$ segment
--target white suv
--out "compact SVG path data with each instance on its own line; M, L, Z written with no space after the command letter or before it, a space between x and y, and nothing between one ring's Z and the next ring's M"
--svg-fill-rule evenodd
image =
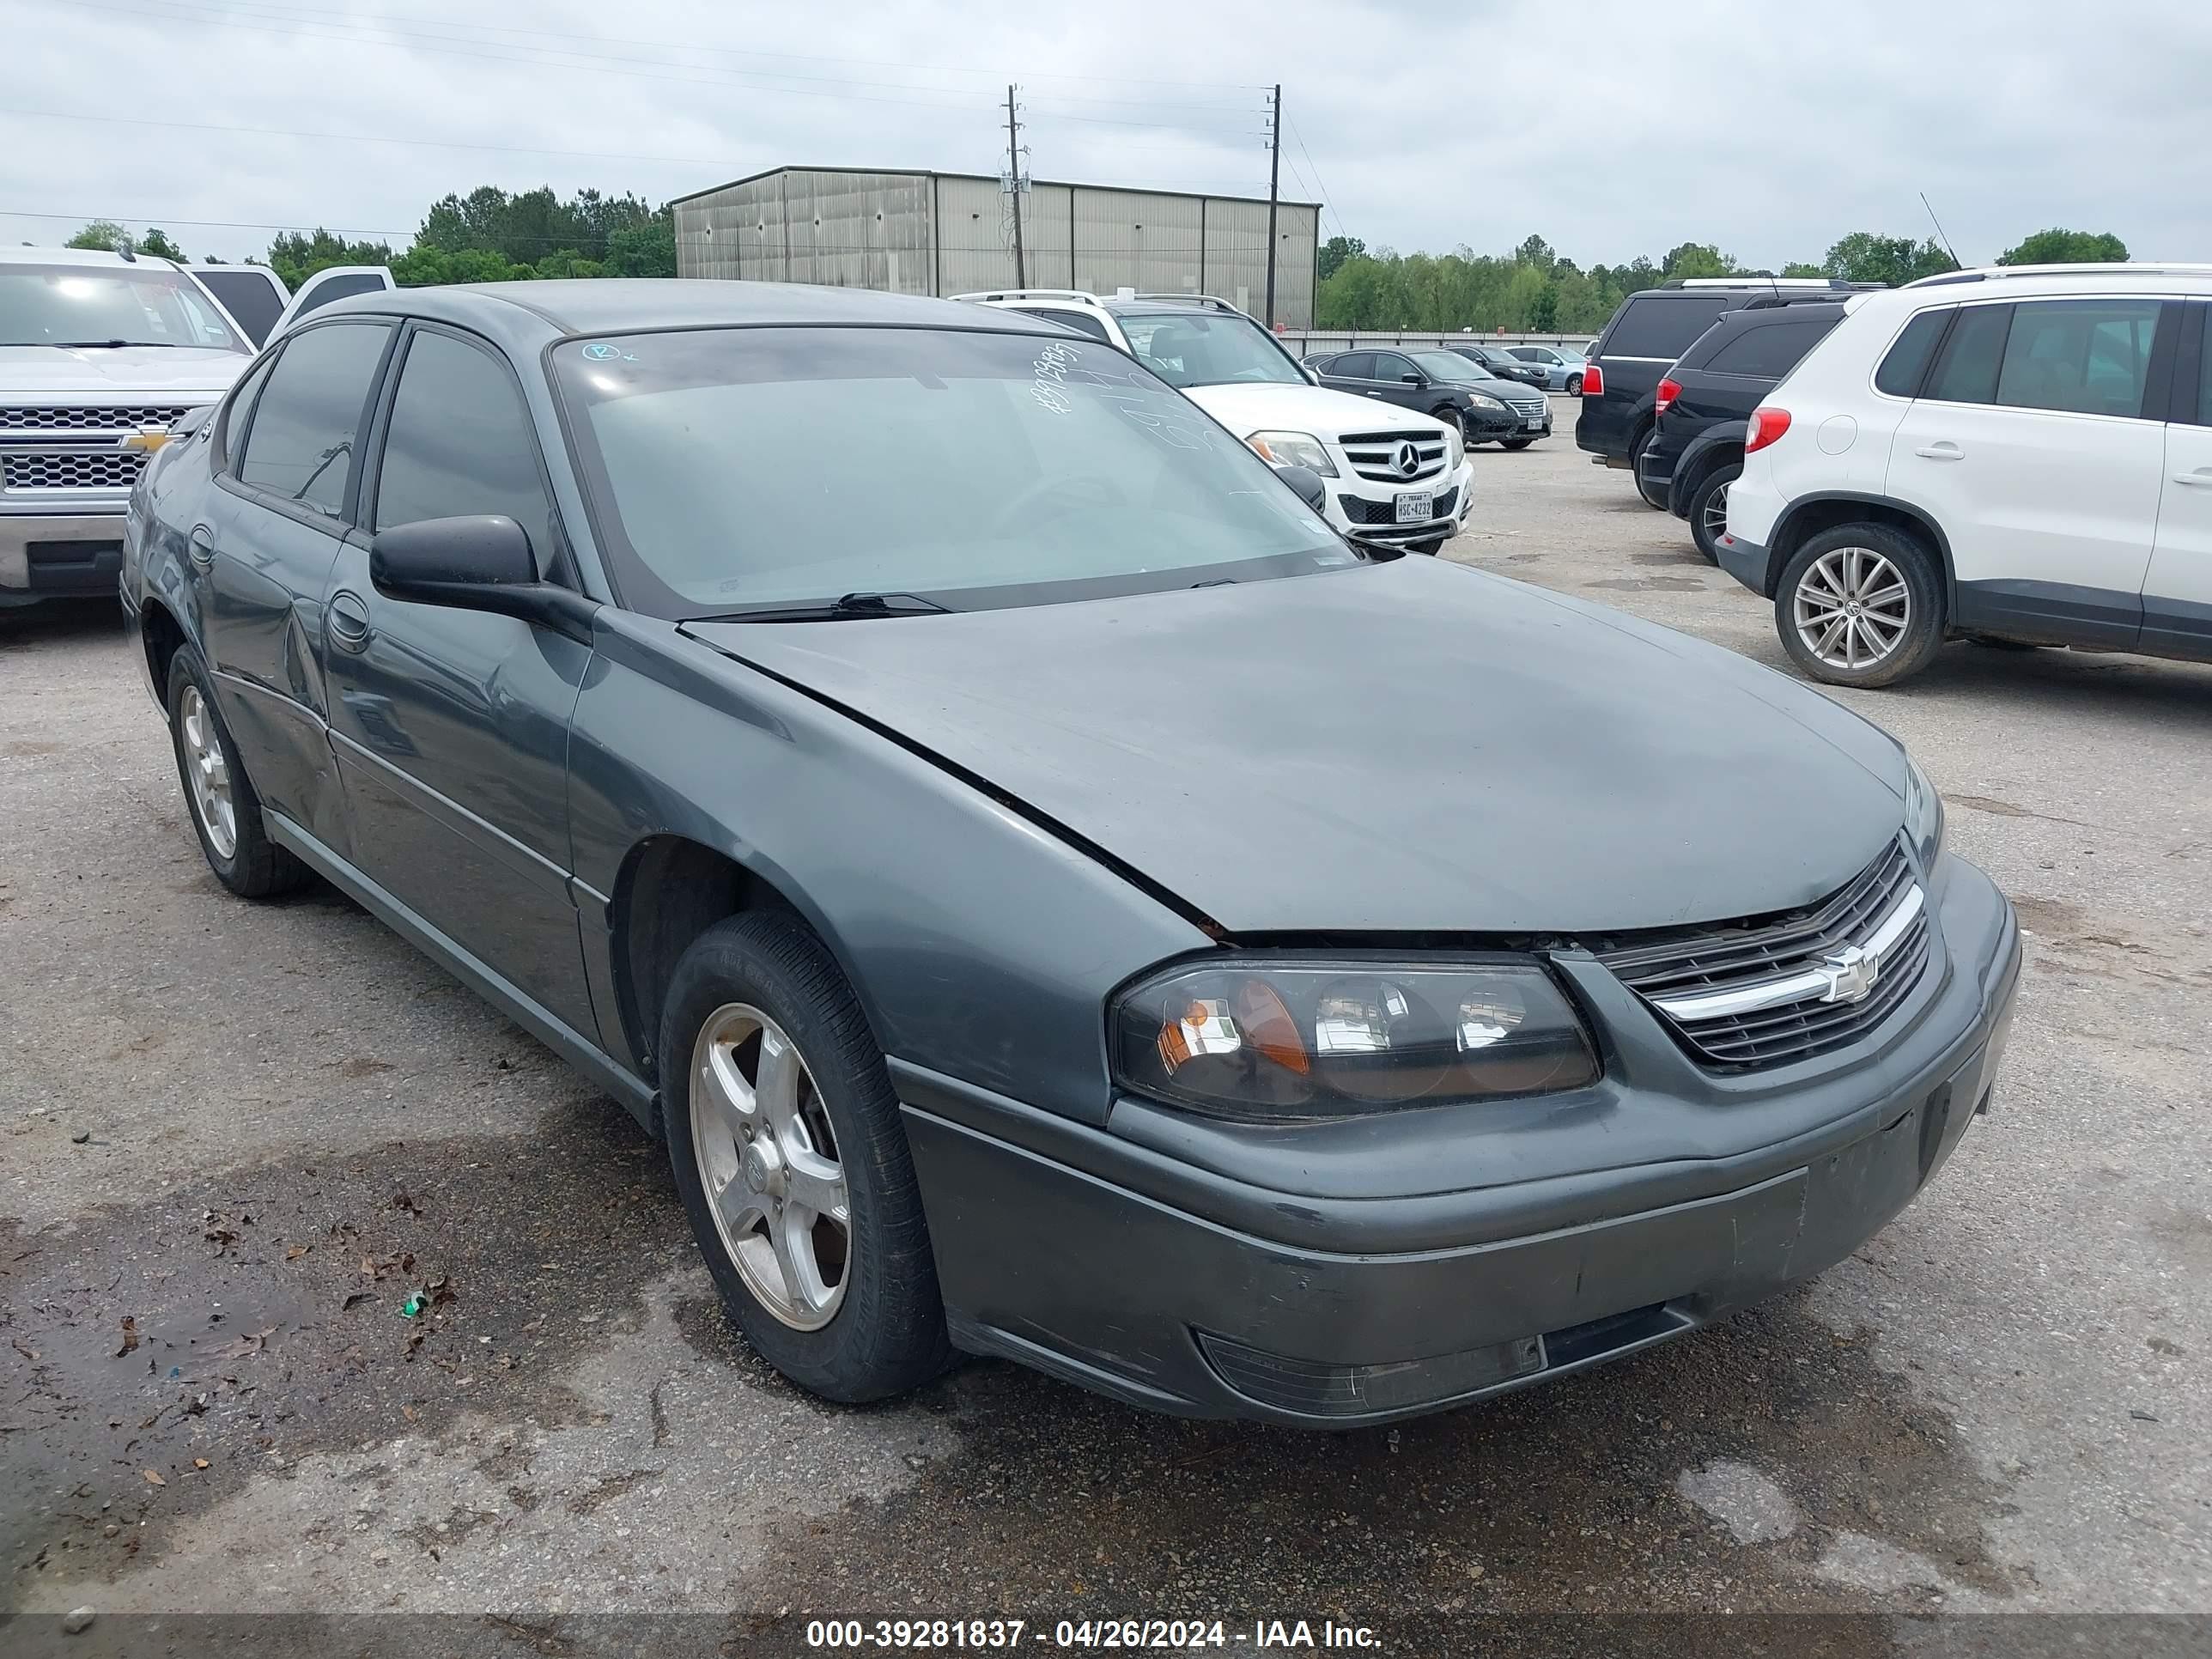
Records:
M1923 668L1950 636L2094 647L2212 661L2212 343L2204 337L2212 301L2212 264L1999 267L1955 272L1845 301L1847 314L1753 416L1717 556L1737 580L1774 601L1783 646L1809 676L1837 685L1884 686Z
M1258 322L1224 301L1206 295L1119 294L1109 300L1082 290L1030 289L964 295L957 298L1051 320L1124 352L1176 388L1276 466L1304 465L1322 477L1327 495L1321 509L1334 528L1358 540L1432 553L1457 532L1471 504L1472 471L1459 431L1425 415L1322 388Z

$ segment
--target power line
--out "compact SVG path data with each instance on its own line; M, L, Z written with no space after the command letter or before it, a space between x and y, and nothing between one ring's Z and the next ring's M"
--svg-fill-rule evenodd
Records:
M1336 220L1339 234L1348 234L1345 223L1328 192L1317 166L1314 161L1298 131L1293 123L1287 127L1312 173L1315 185L1329 213Z

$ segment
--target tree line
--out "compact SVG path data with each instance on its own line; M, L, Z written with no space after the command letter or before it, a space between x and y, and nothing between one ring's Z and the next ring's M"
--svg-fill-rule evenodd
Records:
M1319 251L1315 322L1320 329L1450 331L1465 328L1589 335L1600 331L1626 295L1670 280L1749 274L1899 284L1957 268L1950 255L1936 241L1857 230L1838 240L1820 262L1791 263L1778 271L1751 271L1713 245L1684 242L1656 261L1644 256L1620 265L1595 264L1585 270L1534 234L1506 255L1477 255L1463 246L1447 255L1401 254L1383 247L1370 254L1360 238L1334 236ZM2033 234L1998 257L1999 264L2125 261L2129 251L2115 234L2054 228Z
M342 264L386 264L401 286L525 280L541 277L674 276L677 270L672 213L634 195L609 196L588 188L562 200L550 187L512 194L488 185L462 195L450 195L432 204L410 246L400 251L379 240L349 240L322 228L276 235L264 254L246 262L266 264L291 289L322 269ZM127 234L122 224L103 219L88 224L67 240L70 247L113 250ZM137 252L186 262L183 251L159 227L131 240Z

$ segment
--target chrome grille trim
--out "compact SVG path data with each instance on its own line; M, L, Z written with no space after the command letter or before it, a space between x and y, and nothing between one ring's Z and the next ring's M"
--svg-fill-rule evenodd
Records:
M1337 440L1357 476L1371 482L1403 485L1434 477L1443 470L1448 439L1442 432L1429 434L1402 432L1348 435ZM1410 474L1401 471L1394 459L1401 446L1411 442L1419 460L1417 470Z
M0 406L0 430L92 430L128 432L147 425L168 426L182 417L192 405L125 406Z
M1597 958L1650 1006L1686 1049L1704 1063L1729 1070L1770 1066L1811 1057L1845 1045L1875 1028L1899 1009L1923 975L1932 951L1931 922L1926 897L1900 838L1848 885L1817 905L1784 916L1669 933L1662 938L1596 951Z
M34 491L88 489L128 489L134 485L147 458L143 452L112 450L58 453L0 451L0 489L10 494Z

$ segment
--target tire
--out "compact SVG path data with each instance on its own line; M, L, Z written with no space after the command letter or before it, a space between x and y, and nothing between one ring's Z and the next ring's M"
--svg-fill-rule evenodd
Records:
M1689 498L1687 516L1694 545L1709 563L1718 564L1718 537L1725 532L1728 489L1741 474L1741 462L1717 467L1702 479Z
M1468 445L1468 436L1465 421L1458 410L1449 406L1443 406L1434 411L1431 416L1456 429L1460 435L1463 450Z
M730 1315L756 1352L794 1383L833 1402L860 1403L902 1394L944 1370L951 1355L921 1201L888 1070L852 989L820 941L791 917L755 911L710 927L681 957L669 989L659 1032L664 1122L677 1186L702 1254ZM786 1052L789 1091L757 1090L775 1051ZM842 1197L842 1228L831 1205Z
M207 671L196 647L180 644L171 659L166 699L175 757L188 815L210 869L230 892L250 900L273 897L298 889L311 872L292 854L267 838L258 798L218 710Z
M1568 376L1565 382L1565 390L1567 395L1578 398L1582 394L1583 378L1579 374Z
M1641 463L1645 453L1656 441L1656 427L1647 427L1636 435L1631 444L1629 457L1632 478L1640 496L1650 506L1658 510L1666 511L1667 503L1663 495L1656 499L1645 487L1643 480Z
M1887 686L1921 671L1940 650L1944 631L1942 584L1935 556L1918 538L1887 525L1856 522L1835 527L1810 538L1789 562L1778 588L1775 603L1778 629L1785 650L1806 675L1827 684L1864 688ZM1849 614L1851 619L1841 641L1832 640L1821 620ZM1856 594L1863 610L1847 614L1834 601ZM1881 647L1866 660L1850 660L1868 646ZM1826 655L1814 646L1828 645Z
M1501 449L1510 452L1518 452L1527 449L1535 440L1532 438L1522 437L1499 441Z
M1407 543L1407 547L1408 551L1414 554L1434 556L1439 552L1444 543L1444 538L1440 538Z

